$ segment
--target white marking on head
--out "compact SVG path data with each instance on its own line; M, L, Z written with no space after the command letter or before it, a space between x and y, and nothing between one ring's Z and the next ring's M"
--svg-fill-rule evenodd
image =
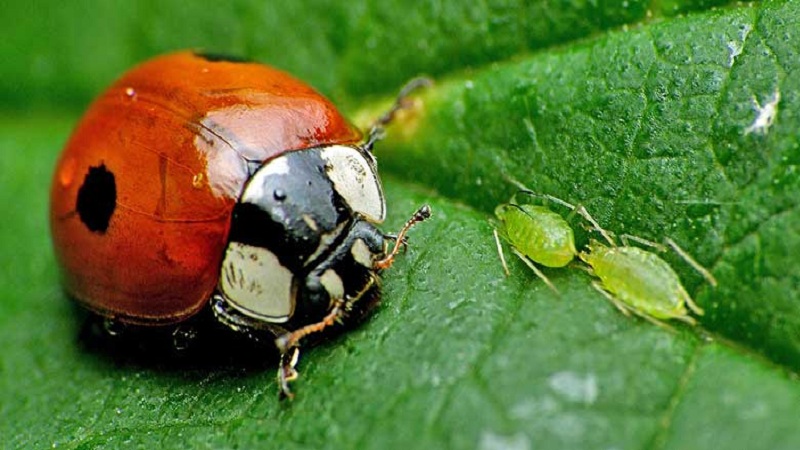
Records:
M325 288L332 300L339 299L344 299L345 291L342 279L333 269L327 269L320 278L320 282Z
M352 255L355 261L361 265L370 268L374 265L373 259L373 255L365 242L361 239L356 239L350 249Z
M264 181L267 177L274 175L280 175L289 174L290 170L288 159L284 156L280 156L270 161L257 171L249 182L240 200L242 202L258 203L258 200L262 198L266 195L272 196L274 193L265 193L263 190L265 184Z
M275 255L265 248L246 245L238 242L231 242L228 246L220 274L220 288L230 305L245 315L269 322L277 323L286 322L292 315L295 304L292 289L293 273L283 266Z
M768 130L772 125L777 115L778 110L777 106L780 101L780 92L776 89L768 103L761 107L756 96L753 97L753 102L758 115L752 124L745 129L744 134L747 135L754 132L758 134L766 134Z
M380 181L377 174L364 155L358 150L352 147L344 146L331 146L322 149L321 156L329 164L328 175L333 183L335 189L345 200L353 210L359 213L371 222L380 223L385 219L385 202Z
M320 237L320 241L318 246L312 254L305 259L305 263L306 265L314 261L324 252L330 248L332 244L336 241L337 237L340 236L344 229L347 224L345 223L341 223L333 230L329 233L322 234Z

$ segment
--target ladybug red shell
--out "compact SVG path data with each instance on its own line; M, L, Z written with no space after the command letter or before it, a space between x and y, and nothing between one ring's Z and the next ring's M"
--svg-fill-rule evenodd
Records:
M276 338L284 356L281 377L283 390L294 374L295 349L300 338L341 319L356 304L373 305L379 297L378 272L390 264L395 252L387 253L383 234L374 225L383 221L386 205L370 144L361 144L362 133L349 124L327 99L303 83L281 71L263 65L188 52L160 56L129 71L92 104L70 138L58 162L51 190L51 226L56 258L61 267L66 292L99 315L125 323L154 326L181 323L209 306L219 320L237 331L266 330ZM428 217L425 206L408 225Z

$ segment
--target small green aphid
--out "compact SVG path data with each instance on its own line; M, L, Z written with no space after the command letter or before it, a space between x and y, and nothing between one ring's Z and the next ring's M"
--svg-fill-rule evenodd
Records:
M590 266L593 273L600 281L593 282L593 286L607 298L622 312L626 315L633 313L659 326L666 327L659 319L677 319L695 325L697 320L690 316L686 306L695 314L702 315L703 311L692 299L682 284L678 276L669 264L656 254L637 247L627 245L627 238L662 250L666 250L663 246L634 236L622 235L623 245L618 247L612 239L607 239L610 245L606 245L595 240L591 240L587 250L579 253L580 259ZM671 239L665 239L666 243L704 277L712 286L716 286L717 282L712 275Z
M505 273L509 274L499 237L503 238L510 246L513 252L540 278L554 291L559 292L535 264L539 264L546 267L557 268L563 267L570 263L578 254L575 245L573 230L566 219L546 206L529 203L517 203L516 196L509 203L500 205L494 210L499 223L493 231L498 251ZM566 207L572 211L570 215L577 213L593 224L597 230L606 235L605 233L582 206L576 206L550 195L535 193L529 190L523 189L518 194L551 201Z

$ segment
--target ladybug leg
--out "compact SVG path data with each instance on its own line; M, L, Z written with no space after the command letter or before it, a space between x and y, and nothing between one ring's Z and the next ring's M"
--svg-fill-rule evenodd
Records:
M179 325L172 331L172 344L174 349L180 352L188 349L198 337L198 331L194 326L188 325Z
M109 336L114 337L119 336L124 333L126 328L125 324L113 318L105 317L102 321L102 328L103 332Z
M298 378L298 373L295 368L299 358L299 341L304 337L313 333L320 332L326 328L336 323L340 323L345 314L344 304L344 300L337 300L334 305L331 311L319 322L308 325L294 331L285 333L276 338L275 343L281 353L280 364L278 371L278 380L281 392L279 397L292 399L294 396L289 387L289 383Z
M405 244L405 235L414 225L431 217L431 209L429 205L422 205L404 225L398 233L395 239L395 244L393 248L383 259L376 261L373 267L376 270L383 270L389 268L393 263L395 257L399 251Z
M292 348L296 348L301 340L305 337L311 334L321 332L326 328L338 323L341 324L345 316L348 309L346 301L341 299L337 299L330 311L323 319L318 322L307 325L293 331L285 333L276 339L275 343L282 355L288 353ZM371 287L371 283L368 285Z
M298 377L298 373L295 368L299 358L300 351L299 347L293 347L286 352L281 354L280 365L278 371L278 381L280 388L280 397L292 399L294 396L289 387L289 383L297 379Z
M390 240L394 242L398 242L398 235L394 233L383 233L382 235L385 240ZM402 250L404 254L407 250L408 244L408 237L404 236L401 242L400 240L399 243L402 247Z
M432 86L433 82L430 78L424 77L417 77L406 83L400 91L392 107L374 122L369 131L367 141L363 144L363 148L368 151L372 150L374 143L384 138L385 134L385 128L394 118L398 111L409 108L411 104L409 97L412 92L420 88Z
M348 313L352 310L354 305L379 282L373 274L364 288L354 296L335 300L331 309L325 317L318 322L310 324L293 331L285 333L276 338L275 343L281 354L280 366L278 370L278 378L281 391L281 398L294 398L288 384L298 378L298 373L295 368L299 357L299 343L305 337L311 334L320 332L336 324L342 324Z

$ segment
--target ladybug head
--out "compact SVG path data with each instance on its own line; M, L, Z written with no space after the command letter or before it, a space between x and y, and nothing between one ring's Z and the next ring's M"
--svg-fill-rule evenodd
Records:
M369 154L361 148L335 145L286 153L269 161L255 171L234 208L228 244L221 268L219 290L232 306L247 316L270 322L280 323L296 320L306 321L323 317L333 301L366 296L365 292L378 292L375 262L385 254L383 234L372 224L383 220L385 211L382 189Z

